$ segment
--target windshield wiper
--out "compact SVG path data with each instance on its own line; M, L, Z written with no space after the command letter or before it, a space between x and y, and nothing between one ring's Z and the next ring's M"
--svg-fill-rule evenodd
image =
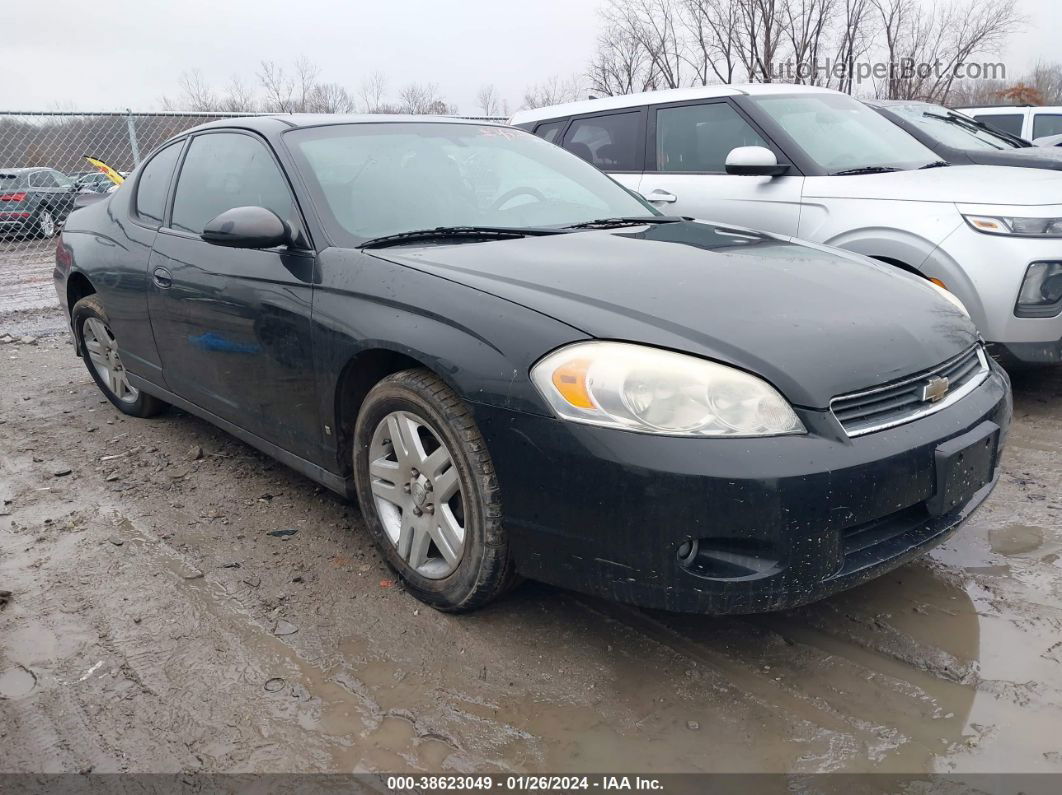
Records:
M901 169L895 167L883 166L866 166L838 171L831 174L835 176L842 175L854 175L869 174L886 173L900 171Z
M680 222L688 219L684 217L666 216L647 216L617 217L603 218L564 226L563 229L573 230L578 229L600 229L649 224L660 224Z
M975 132L986 132L1011 143L1014 148L1027 148L1032 145L1020 137L991 126L979 120L961 115L950 110L947 115L930 112L924 112L923 116L942 120L965 128Z
M942 160L936 160L919 167L919 170L950 166L949 162Z
M428 229L415 230L372 238L360 244L358 248L364 249L379 248L411 242L465 238L488 240L513 239L528 236L536 236L556 234L564 234L563 230L537 227L530 228L475 226L441 226Z

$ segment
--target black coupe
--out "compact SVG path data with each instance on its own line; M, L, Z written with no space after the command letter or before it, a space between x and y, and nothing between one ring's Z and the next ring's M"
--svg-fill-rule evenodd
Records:
M699 612L754 612L804 603L884 573L944 539L992 490L1011 411L1008 377L988 357L960 301L927 281L858 256L739 228L663 215L581 159L528 133L500 125L434 118L281 116L219 121L184 132L154 152L118 190L72 214L57 246L56 286L89 373L119 411L147 418L171 403L208 420L340 493L358 499L369 531L413 594L442 610L466 610L485 604L523 576L642 605Z

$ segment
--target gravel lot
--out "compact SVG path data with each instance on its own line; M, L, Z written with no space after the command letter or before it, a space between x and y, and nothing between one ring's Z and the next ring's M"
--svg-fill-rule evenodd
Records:
M358 509L197 419L175 410L153 421L126 419L105 402L72 352L51 289L49 256L26 256L25 244L0 244L0 334L37 339L0 345L0 588L13 593L0 615L0 771L864 771L1062 771L1062 412L1062 369L1015 375L1016 418L996 493L959 534L924 560L828 601L784 614L730 618L672 615L629 608L530 583L490 609L461 618L436 614L397 587L363 531Z

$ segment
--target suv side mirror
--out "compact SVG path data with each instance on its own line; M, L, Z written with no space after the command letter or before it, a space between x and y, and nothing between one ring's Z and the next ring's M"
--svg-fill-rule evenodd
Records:
M728 153L725 164L727 174L753 176L778 176L783 174L790 168L785 164L779 164L775 155L770 149L760 146L736 147Z
M291 231L286 223L271 210L256 206L247 206L229 209L207 222L200 236L205 242L226 247L255 249L270 248L291 243L292 237Z

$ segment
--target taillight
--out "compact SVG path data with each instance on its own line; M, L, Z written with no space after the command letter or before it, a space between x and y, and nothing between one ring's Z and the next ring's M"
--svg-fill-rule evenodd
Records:
M16 193L0 194L0 201L5 201L20 202L25 200L27 194L23 192Z

